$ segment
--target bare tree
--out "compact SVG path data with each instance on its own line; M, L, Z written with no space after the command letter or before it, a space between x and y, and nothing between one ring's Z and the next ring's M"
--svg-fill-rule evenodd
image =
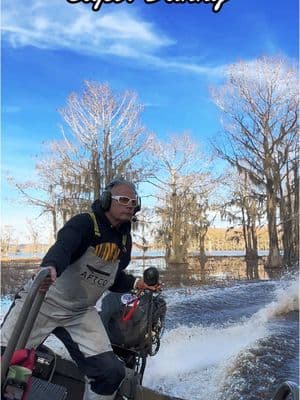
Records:
M265 213L264 203L261 196L258 196L255 192L256 187L253 185L246 172L234 173L233 171L230 181L225 183L231 190L229 201L225 202L222 209L222 218L225 218L231 225L228 230L231 234L231 239L237 241L243 240L246 252L245 258L246 260L247 275L249 279L258 278L258 242L257 238L261 223ZM241 228L241 232L237 229Z
M280 222L283 246L284 251L283 258L284 265L291 265L298 262L299 258L299 174L298 151L297 144L295 143L294 149L289 149L290 150L289 156L280 155L281 158L286 156L285 163L285 169L281 175L279 190L279 202Z
M153 150L158 160L159 174L154 177L152 182L158 190L155 196L158 198L160 205L156 207L156 211L160 218L161 222L160 226L157 231L158 236L165 246L166 258L171 262L186 262L188 249L195 237L200 234L200 228L204 221L205 216L204 209L200 207L201 202L203 203L208 197L209 189L213 182L212 176L209 171L208 164L203 155L200 155L196 145L188 134L182 134L184 135L171 137L168 143L158 142L155 143ZM204 231L203 241L207 231Z
M56 220L54 232L57 232L57 227L60 223L64 224L69 217L77 213L85 211L89 206L93 199L93 194L91 189L92 185L89 179L88 163L83 154L77 149L69 143L63 141L59 142L49 142L46 153L42 155L36 165L36 168L39 180L47 189L48 197L54 205L55 220Z
M8 180L18 191L21 194L23 201L32 206L39 208L41 211L39 217L44 214L50 214L52 218L53 235L55 240L58 225L57 222L57 213L56 200L52 193L52 187L44 183L44 181L40 180L37 182L35 181L17 182L14 177L9 176Z
M205 265L207 259L205 249L205 241L207 233L209 228L212 224L215 218L213 214L215 210L218 206L214 204L209 200L212 194L214 188L212 184L208 192L204 193L193 194L193 201L190 208L190 237L195 240L199 253L199 257L201 268L204 269Z
M4 225L6 226L1 227L1 252L2 256L7 256L10 251L12 251L13 244L14 245L16 245L15 232L13 227L9 225Z
M154 210L148 207L143 206L141 212L138 213L137 220L133 223L132 228L133 226L132 233L133 245L142 252L143 256L143 268L145 268L146 253L149 249L157 248L156 243L153 243L153 232L154 234L156 224Z
M85 81L85 88L81 95L73 93L68 98L66 107L60 109L61 114L70 129L70 135L64 133L66 142L71 146L78 148L84 153L84 157L87 161L85 172L89 179L94 199L98 198L103 188L116 176L123 176L135 180L142 180L147 173L147 168L138 168L135 163L139 156L148 148L152 138L147 132L140 119L143 106L137 102L137 93L128 91L121 93L114 93L108 85L95 82Z
M39 242L40 232L40 228L34 221L27 218L26 220L27 224L27 228L29 233L28 236L29 241L30 239L30 244L32 251L35 255L38 253L39 249Z
M53 227L54 238L60 225L73 215L88 209L92 201L98 198L109 181L116 177L124 177L138 183L149 175L145 153L152 140L152 136L148 134L140 119L143 106L138 103L136 94L132 92L114 93L108 85L86 81L84 90L82 94L71 94L68 98L66 107L62 108L60 112L69 128L66 133L66 128L61 128L63 139L59 141L53 141L48 143L44 153L40 155L36 167L38 177L37 182L27 182L19 183L11 178L11 181L28 203L41 209L41 214L47 213L51 214Z
M292 151L295 147L297 139L298 121L298 82L296 69L284 59L263 57L251 62L239 62L228 67L227 81L224 85L212 90L213 99L222 112L222 117L226 142L216 144L219 155L240 171L244 171L259 189L263 187L261 194L265 197L270 248L267 265L273 267L281 266L282 260L280 254L278 234L278 207L280 196L280 186Z

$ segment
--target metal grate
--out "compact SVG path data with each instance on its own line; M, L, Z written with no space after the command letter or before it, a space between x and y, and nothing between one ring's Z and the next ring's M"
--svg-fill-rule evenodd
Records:
M67 396L67 391L65 387L58 385L33 377L31 387L27 399L30 400L65 400Z

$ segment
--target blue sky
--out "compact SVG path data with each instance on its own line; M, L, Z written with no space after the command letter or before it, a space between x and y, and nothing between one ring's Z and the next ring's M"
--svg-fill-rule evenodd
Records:
M193 138L205 147L209 147L209 139L218 134L221 130L217 111L209 97L209 86L221 83L226 66L241 59L250 61L262 55L282 55L290 59L298 60L299 13L297 0L274 1L266 0L228 0L217 14L212 11L214 1L195 4L168 4L163 0L148 4L141 0L135 0L131 3L103 4L98 12L91 11L92 3L79 2L71 4L65 0L2 0L2 73L1 77L2 141L2 225L13 225L21 241L26 237L26 218L38 217L39 211L18 202L18 195L6 182L5 175L7 171L20 181L32 178L34 174L35 155L40 153L44 141L60 138L59 127L62 121L57 109L65 105L66 99L70 92L81 90L85 79L108 83L116 91L130 89L138 93L140 102L146 105L143 115L143 123L160 138L172 133L190 132Z

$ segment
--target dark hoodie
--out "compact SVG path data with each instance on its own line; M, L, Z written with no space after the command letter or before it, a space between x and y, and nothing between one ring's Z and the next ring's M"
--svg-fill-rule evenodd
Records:
M110 290L118 292L125 292L133 288L135 277L131 275L127 274L123 271L129 264L131 257L132 241L130 233L131 229L131 222L125 223L117 228L112 227L103 210L100 205L100 201L96 200L92 205L92 209L96 217L100 232L100 237L94 235L94 224L91 216L87 213L78 214L70 219L58 233L57 239L55 243L48 251L42 261L41 267L45 267L51 265L56 268L58 277L71 264L80 258L85 252L89 246L95 246L102 243L115 243L120 250L119 260L120 258L119 266L115 281ZM126 235L126 245L122 243L124 235Z

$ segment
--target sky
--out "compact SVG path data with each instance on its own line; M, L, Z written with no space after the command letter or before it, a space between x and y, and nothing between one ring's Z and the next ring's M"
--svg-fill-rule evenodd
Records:
M208 148L210 140L221 132L220 116L209 95L209 87L223 83L225 67L240 60L251 61L263 55L281 55L293 61L298 61L299 49L299 9L298 0L200 0L193 2L179 2L168 0L132 0L112 2L67 0L2 0L1 7L1 166L2 173L1 188L1 226L13 226L15 236L21 242L28 242L28 219L40 226L44 237L48 236L47 220L36 219L41 211L22 202L20 196L7 181L7 175L13 176L19 182L34 179L36 156L41 153L45 142L61 138L60 127L63 122L57 110L65 105L68 94L82 91L84 79L109 84L114 91L132 90L138 93L139 101L146 106L142 116L144 125L160 139L174 133L190 132L193 140Z

